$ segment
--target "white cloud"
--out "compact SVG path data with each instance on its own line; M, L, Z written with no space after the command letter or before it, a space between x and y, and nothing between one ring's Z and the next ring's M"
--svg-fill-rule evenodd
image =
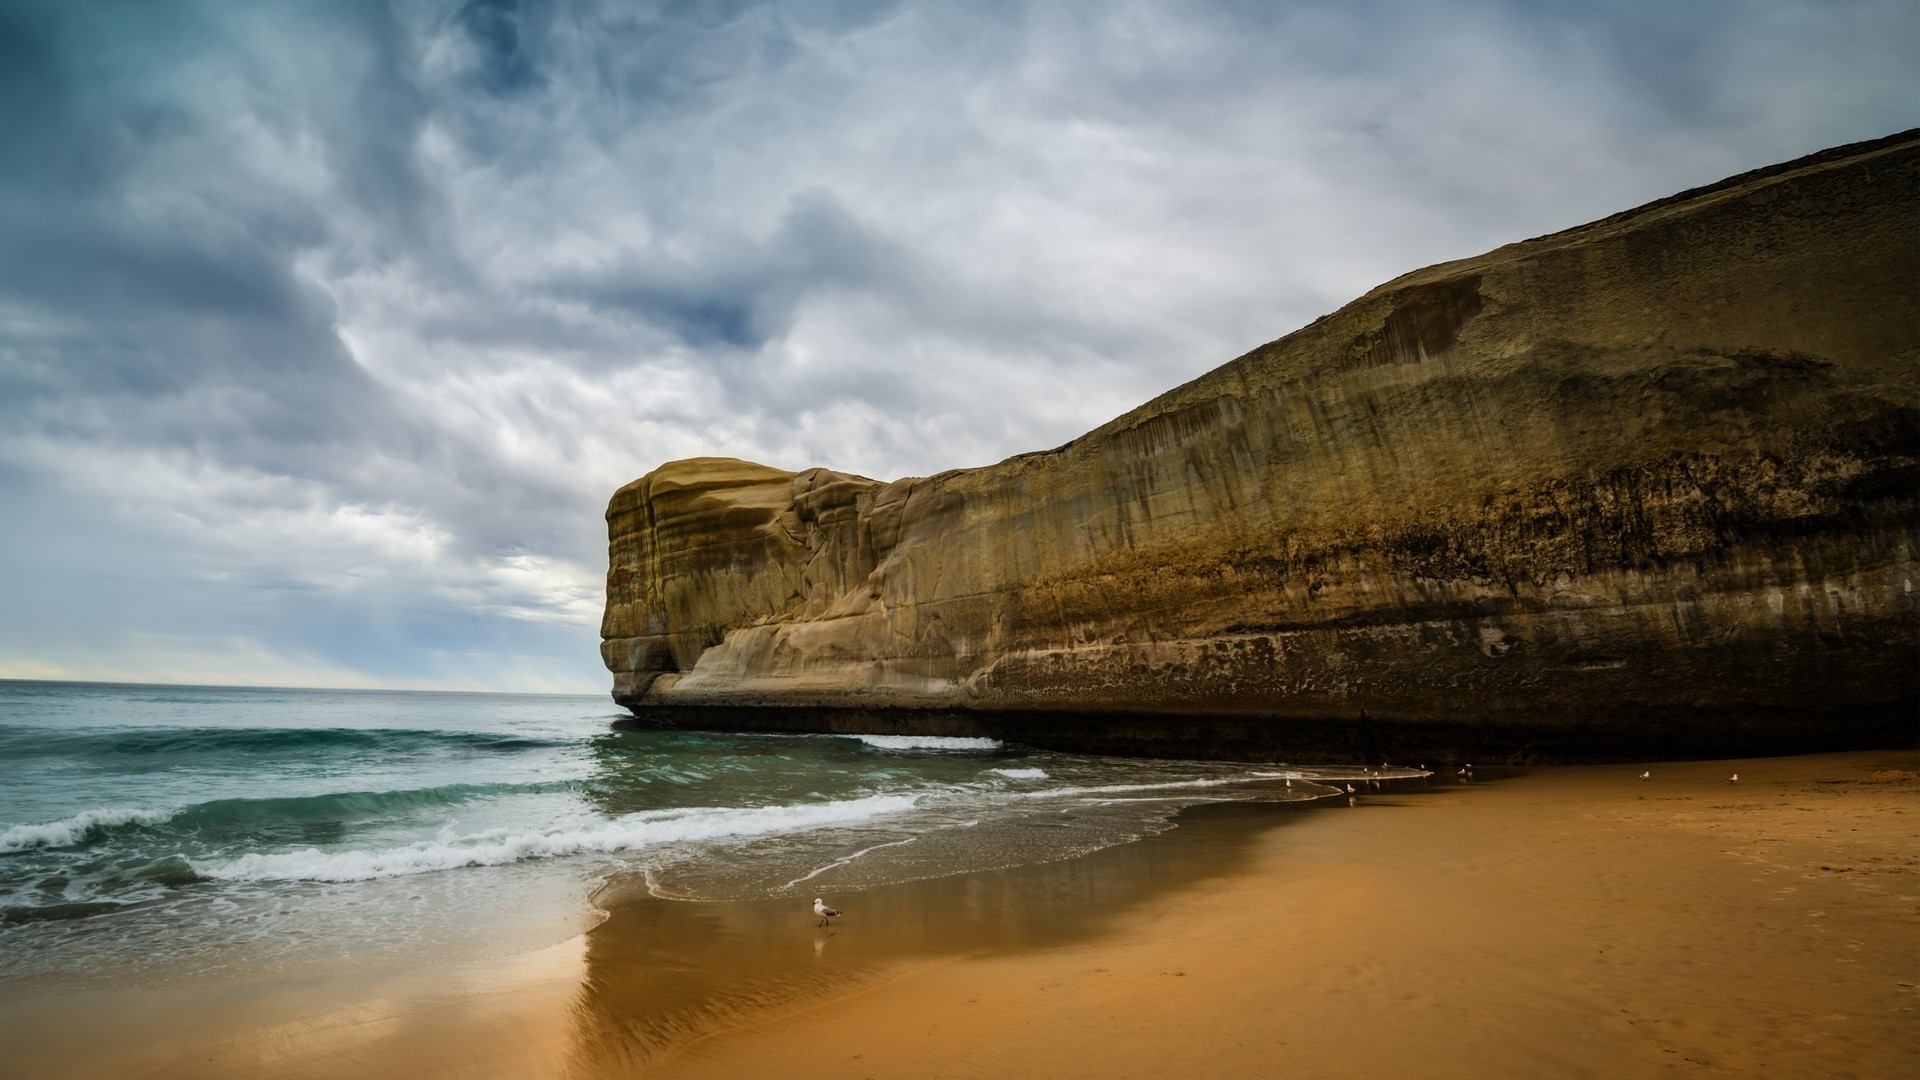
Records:
M338 4L142 8L116 24L49 7L24 39L34 58L0 103L0 512L0 556L28 582L0 628L0 669L105 677L171 669L211 680L594 688L605 498L624 481L678 456L721 454L892 479L1054 446L1405 271L1593 218L1721 176L1911 124L1920 10L1899 2L1630 4L1170 2L735 4L732 14L579 1L523 11L512 36L475 37L454 0L406 0L389 13ZM115 59L115 80L91 82L100 55Z

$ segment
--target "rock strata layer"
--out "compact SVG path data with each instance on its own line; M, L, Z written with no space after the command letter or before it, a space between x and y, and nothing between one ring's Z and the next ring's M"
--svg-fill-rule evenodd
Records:
M1404 276L1059 448L982 467L884 483L816 468L798 474L725 458L671 462L618 491L607 510L611 552L603 650L617 701L642 717L706 727L978 734L1075 749L1287 759L1474 754L1488 760L1565 760L1747 753L1915 741L1920 692L1915 550L1920 518L1920 133L1909 132L1743 175L1583 226Z

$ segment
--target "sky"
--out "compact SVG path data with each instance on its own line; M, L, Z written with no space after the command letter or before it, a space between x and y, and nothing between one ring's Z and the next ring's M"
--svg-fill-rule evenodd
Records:
M1920 7L1909 0L1328 0L1061 0L732 0L713 2L0 0L0 677L601 693L611 685L596 653L606 560L604 504L618 486L674 458L716 454L893 480L1053 447L1406 271L1583 222L1734 173L1920 123Z

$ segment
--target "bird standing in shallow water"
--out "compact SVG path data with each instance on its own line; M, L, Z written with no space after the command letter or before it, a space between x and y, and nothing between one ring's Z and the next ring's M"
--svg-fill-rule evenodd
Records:
M815 898L813 902L813 910L821 919L819 926L829 926L831 918L839 916L840 912L830 907L826 906L821 898Z

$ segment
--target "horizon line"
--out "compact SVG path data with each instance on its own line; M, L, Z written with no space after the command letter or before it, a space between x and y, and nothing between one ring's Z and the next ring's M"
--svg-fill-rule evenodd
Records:
M476 695L567 697L588 697L596 694L583 692L545 691L511 691L505 690L386 687L285 686L264 684L188 683L72 678L48 678L0 676L0 684L18 683L112 687L152 687L176 689L309 691L314 692L357 693L461 694Z

